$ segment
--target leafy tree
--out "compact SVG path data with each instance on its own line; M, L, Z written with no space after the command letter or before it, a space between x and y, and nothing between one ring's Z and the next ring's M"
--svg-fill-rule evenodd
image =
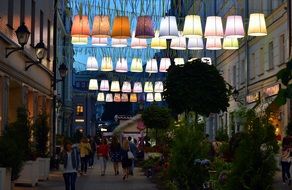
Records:
M48 145L47 147L48 140L49 128L47 120L47 115L43 114L40 114L37 118L35 123L34 126L34 130L36 142L36 148L39 155L39 156L44 157L45 157L48 152Z
M197 114L207 116L211 113L217 113L220 111L225 111L229 105L228 92L227 85L224 80L215 66L204 63L198 59L191 62L188 62L184 65L173 65L168 69L168 74L165 85L167 90L164 92L164 96L170 108L177 114L185 112L187 115L190 111L194 111Z

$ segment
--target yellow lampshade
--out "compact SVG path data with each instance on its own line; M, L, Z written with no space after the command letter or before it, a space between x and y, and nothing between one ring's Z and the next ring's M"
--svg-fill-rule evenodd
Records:
M138 101L137 95L138 94L132 93L130 95L130 102L134 103Z
M92 32L92 37L99 38L109 38L110 36L110 27L109 16L103 15L98 15L94 17Z
M86 45L88 42L88 37L73 36L72 35L71 43L75 45Z
M146 96L146 101L149 102L153 102L154 100L154 98L153 93L147 93Z
M155 93L154 96L154 101L158 102L162 101L162 98L161 93Z
M100 91L109 91L109 81L107 80L101 80L100 89Z
M158 68L157 61L156 59L149 59L147 62L145 72L152 73L156 73L158 72Z
M91 71L97 71L98 69L98 64L96 58L92 56L89 56L87 59L86 70Z
M252 13L254 14L250 14L249 24L248 29L248 35L251 36L263 36L267 35L267 32L265 18L264 14L260 13Z
M140 82L136 82L134 83L133 92L136 93L142 93L143 91L142 87L142 83Z
M75 15L73 21L71 31L71 36L74 37L88 37L90 34L90 30L89 25L88 16L82 15L83 16L77 15Z
M183 36L188 37L186 38L202 37L203 35L201 21L201 19L199 15L187 15L185 19L184 27L183 32Z
M117 16L114 18L113 25L112 34L112 38L125 39L130 38L131 36L130 29L130 25L129 18L126 16Z
M111 57L103 57L101 65L101 71L113 71L113 66Z
M163 87L163 82L161 81L156 81L154 87L154 92L159 92L159 93L163 92L164 88Z
M111 92L120 92L120 86L119 81L112 81L111 84Z
M166 39L163 39L159 38L159 31L156 31L155 33L155 37L151 39L151 48L154 49L167 49L167 43Z
M101 93L98 93L97 97L97 101L101 102L105 101L105 98L104 93L100 92Z
M106 100L104 101L109 102L113 102L113 95L111 93L107 93L109 94L106 94Z
M122 87L122 92L129 93L132 91L131 87L131 83L128 81L124 81Z
M121 102L128 102L129 100L128 94L124 93L121 95Z
M144 85L144 92L148 93L153 92L153 83L148 81L146 81Z
M132 61L131 66L131 70L130 68L131 72L143 72L142 61L142 59L138 58L133 58Z
M230 50L235 50L239 48L238 40L237 38L233 38L225 37L223 41L223 49Z
M90 79L89 81L89 85L88 89L91 90L98 90L98 83L97 79Z
M121 102L121 95L119 93L115 93L114 96L114 102Z

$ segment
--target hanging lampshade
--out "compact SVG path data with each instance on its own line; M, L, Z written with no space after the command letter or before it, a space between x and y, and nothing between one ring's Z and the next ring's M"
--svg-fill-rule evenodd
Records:
M111 84L111 92L120 92L120 86L119 81L112 81Z
M167 43L166 39L163 39L159 38L159 31L155 31L155 37L151 39L151 48L154 49L167 49Z
M148 81L146 81L144 85L144 92L148 93L149 91L149 93L152 92L153 92L153 83Z
M158 72L158 68L157 61L156 59L149 59L147 62L145 72L152 73L156 73Z
M131 66L131 70L130 68L131 72L143 72L142 61L142 59L138 58L133 58L132 61Z
M250 14L249 24L248 29L248 35L251 36L263 36L267 35L267 32L265 18L264 14L260 13L252 13L254 14Z
M203 35L201 21L201 19L199 15L187 15L185 18L183 33L183 36L187 37L187 38L202 37Z
M97 101L102 102L106 101L105 100L105 98L104 93L100 92L99 92L97 96Z
M154 85L154 92L160 92L158 93L163 92L163 82L161 81L156 81Z
M206 43L206 49L209 50L218 50L222 49L221 44L221 39L219 38L207 38Z
M147 93L146 96L146 101L149 102L153 102L154 100L153 93Z
M132 93L130 95L130 102L134 103L138 101L137 95L138 94Z
M125 58L118 58L118 59L115 70L117 72L127 72L128 70L128 66L127 59Z
M82 15L83 16L77 15L75 15L73 21L71 31L71 36L74 37L89 37L90 33L90 29L89 25L88 16Z
M113 102L113 95L111 93L107 93L109 94L106 94L106 100L104 101L109 102Z
M96 58L92 56L89 56L87 59L86 70L91 71L97 71L98 69L98 64Z
M109 38L110 36L110 27L109 16L103 15L96 15L98 16L94 16L94 18L92 30L92 37L99 38Z
M136 49L140 49L147 48L147 44L146 39L142 39L138 38L135 37L135 32L133 32L131 40L131 48Z
M143 91L142 87L142 83L140 82L136 82L134 83L133 92L136 93L142 93Z
M175 38L171 40L170 48L172 49L179 50L186 50L186 38L182 36L182 32L180 30L179 32L179 37Z
M129 100L128 94L124 93L121 95L121 102L128 102Z
M122 92L129 93L131 92L131 83L128 81L124 81L122 87Z
M113 66L111 57L103 57L101 65L101 71L113 71Z
M116 39L112 38L111 41L112 39L112 45L110 46L118 48L127 47L127 39Z
M244 37L245 34L244 29L243 21L241 16L239 15L232 15L227 17L225 33L225 37L236 38L240 38Z
M161 58L160 63L159 72L167 72L167 70L171 64L171 62L170 58Z
M239 48L238 40L237 38L233 38L225 37L223 41L223 49L232 50L234 50Z
M176 20L175 16L166 16L161 18L159 34L159 37L165 39L172 39L178 37L178 29Z
M144 38L142 39L152 38L154 37L154 33L153 24L151 16L139 16L137 20L136 33L135 37L138 38Z
M107 80L101 80L100 89L100 91L109 91L109 81Z
M188 41L188 49L191 50L199 50L204 49L203 40L203 38L199 37L201 38L189 38Z
M89 85L88 89L91 90L98 90L98 83L97 79L90 79L89 81Z
M71 43L75 45L86 45L88 42L88 37L79 37L75 36L74 38L72 35Z
M205 38L223 38L224 35L222 21L221 17L217 16L208 16L207 19L205 29Z
M162 98L161 93L155 93L154 96L154 101L158 102L162 101Z
M145 101L145 94L141 93L143 94L138 94L138 101L141 102Z
M119 93L115 93L114 96L114 102L121 102L121 95Z
M114 18L113 25L112 34L112 38L122 39L126 39L131 37L130 29L130 25L129 18L126 16L117 16Z
M175 65L184 65L185 63L184 58L174 58Z
M92 45L95 46L107 46L108 44L108 38L100 38L92 37Z

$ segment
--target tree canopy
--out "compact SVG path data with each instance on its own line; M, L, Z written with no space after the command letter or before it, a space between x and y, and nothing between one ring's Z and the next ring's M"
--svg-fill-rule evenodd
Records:
M160 107L154 104L148 107L144 110L142 114L142 118L144 123L148 128L161 129L165 129L169 127L171 123L171 115L169 109L168 109L164 107Z

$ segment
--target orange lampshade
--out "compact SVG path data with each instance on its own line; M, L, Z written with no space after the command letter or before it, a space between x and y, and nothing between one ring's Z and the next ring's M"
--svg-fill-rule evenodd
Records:
M125 39L130 38L131 36L130 29L130 25L129 18L126 16L117 16L114 18L113 25L112 34L112 38Z
M137 94L133 93L131 93L130 96L130 102L132 102L133 103L138 101Z
M102 15L98 15L94 17L92 32L92 37L101 38L106 38L110 37L110 27L109 16Z
M90 30L89 25L88 16L82 15L83 16L75 15L73 21L71 32L71 36L74 37L88 37L90 34Z

